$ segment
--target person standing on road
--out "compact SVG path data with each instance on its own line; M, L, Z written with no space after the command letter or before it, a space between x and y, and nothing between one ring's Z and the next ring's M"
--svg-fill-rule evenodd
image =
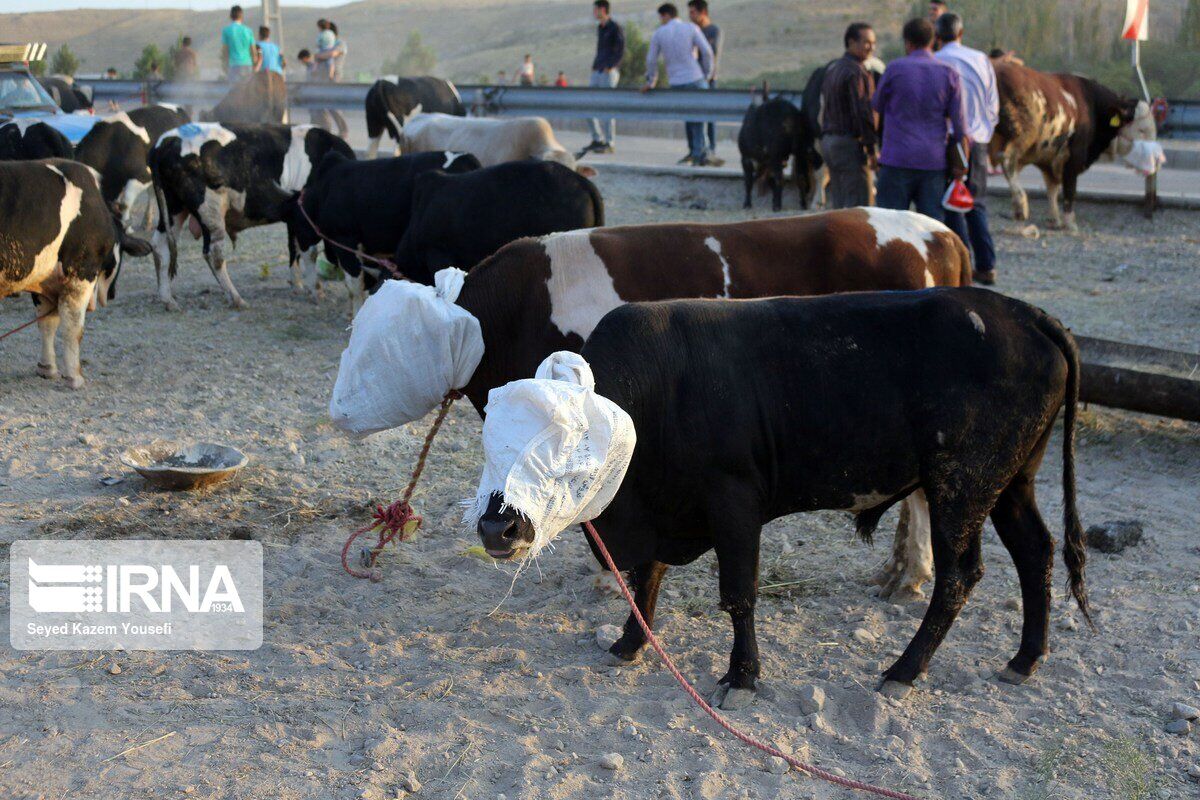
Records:
M953 12L941 15L935 25L937 38L941 45L935 57L952 66L960 76L964 105L964 119L967 135L971 142L966 184L974 199L974 208L964 214L947 212L946 222L972 250L974 261L974 281L988 285L995 283L996 252L989 228L986 206L987 174L987 149L999 120L999 102L996 74L991 60L985 53L962 45L964 29L961 17Z
M647 53L646 66L647 81L640 91L644 93L655 89L658 77L658 58L662 56L671 90L707 90L708 76L712 74L713 52L707 40L696 25L679 19L677 6L667 2L657 9L661 24L652 36ZM678 163L699 166L709 165L704 138L704 123L699 121L687 121L685 127L690 153Z
M173 67L174 80L181 82L195 81L198 77L198 61L196 52L192 47L192 39L188 36L183 36L180 41L180 47L175 51Z
M961 142L965 155L971 148L966 136L960 77L953 67L936 59L932 52L934 27L926 18L916 18L905 24L903 34L907 55L889 64L873 98L872 107L882 116L883 139L877 188L877 206L906 211L912 203L920 213L941 221L945 215L940 201L946 185L948 120L955 144ZM965 176L966 168L956 163L951 170L956 179Z
M227 65L227 78L230 83L235 83L249 76L253 69L253 60L254 37L252 32L243 22L244 13L241 6L235 5L230 10L230 23L222 29L222 61Z
M522 64L518 70L517 74L519 85L524 86L533 86L535 82L535 68L531 54L525 54L523 60Z
M875 50L876 36L869 23L857 22L848 26L844 35L845 54L829 66L822 85L821 149L830 177L830 207L836 209L869 205L871 174L877 167L876 147L878 142L875 115L870 104L874 89L872 74L864 66Z
M723 47L723 33L717 25L713 24L709 15L709 5L707 0L689 0L688 5L689 20L699 28L709 43L713 53L712 71L709 77L709 89L717 89L717 73L719 66L719 62ZM717 143L715 122L709 121L706 126L707 142L710 162L715 166L720 166L716 162L721 160L715 157Z
M611 17L609 0L596 0L593 4L593 16L599 22L596 52L588 85L594 88L616 88L620 79L620 66L624 56L625 46L623 30ZM616 123L614 118L607 119L607 134L599 118L592 118L590 122L593 141L585 148L585 152L602 153L612 153L615 142Z
M275 72L283 76L286 65L285 60L281 53L278 45L270 41L270 29L266 26L260 26L258 30L259 40L257 44L258 54L258 70Z
M317 82L341 82L347 47L334 22L322 18L317 24L319 32L317 38L318 51L313 57L316 67L310 70L310 80ZM314 122L331 131L336 126L338 136L344 140L349 139L349 126L342 112L337 109L320 109L321 123Z

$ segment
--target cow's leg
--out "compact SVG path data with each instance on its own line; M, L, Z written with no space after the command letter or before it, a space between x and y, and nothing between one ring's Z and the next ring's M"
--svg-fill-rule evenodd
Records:
M1078 171L1069 163L1064 169L1063 180L1064 226L1068 231L1075 233L1079 231L1074 208L1077 187Z
M710 700L711 704L726 710L736 710L744 707L753 701L760 672L760 664L754 626L754 615L757 591L761 527L756 519L739 511L740 520L728 519L721 521L715 549L718 563L721 606L730 616L735 636L728 671L722 678ZM739 507L731 504L725 508L731 509Z
M41 336L42 351L37 367L37 373L43 378L54 379L59 377L55 348L55 340L60 321L57 301L49 298L45 295L37 294L35 298L36 313L39 318L37 325Z
M172 221L161 221L154 231L151 243L159 298L168 311L179 311L180 307L173 298L172 287L177 261L177 239L182 230L188 216L185 212L177 215ZM171 229L167 230L169 224Z
M971 486L969 491L952 491L927 488L931 515L931 533L935 570L933 595L921 625L903 654L884 674L880 689L886 695L900 700L910 692L914 681L926 672L931 657L946 635L974 586L982 576L983 566L980 553L982 525L988 510L979 500L981 487Z
M755 180L755 169L754 162L747 158L743 158L741 163L743 171L745 193L743 205L744 210L752 207L752 191Z
M667 569L667 565L656 560L630 570L630 580L634 588L635 602L647 624L653 629L655 610L662 579ZM646 636L636 618L631 612L624 625L623 634L612 646L609 650L614 664L619 665L634 662L646 642Z
M814 199L814 206L819 209L824 209L827 205L827 188L829 184L829 173L827 165L823 163L816 171L814 177L815 184Z
M1063 229L1063 222L1059 207L1059 202L1062 190L1061 171L1056 168L1042 170L1046 188L1049 217L1048 226L1052 229Z
M317 263L320 251L320 243L301 253L297 270L302 272L302 287L312 300L319 303L322 298L323 290L317 269Z
M225 220L230 201L226 191L216 191L206 188L204 200L199 209L199 217L204 238L204 252L206 260L218 283L224 291L230 306L236 309L244 309L249 306L240 296L233 284L227 270L225 247L228 237L225 225Z
M85 314L90 299L94 292L94 282L70 281L58 299L59 316L61 317L64 337L64 346L63 355L64 367L63 378L71 389L81 389L84 384L81 368L80 350L84 331Z
M1017 684L1025 682L1044 660L1047 653L1053 559L1053 539L1037 509L1033 479L1025 474L1019 474L1001 495L991 514L998 535L1012 557L1019 576L1024 619L1019 650L998 677L1005 682Z
M928 503L923 490L918 489L902 501L899 522L891 561L877 575L876 580L882 587L880 596L894 603L907 603L924 597L922 586L933 577L933 567Z
M370 139L366 157L369 160L377 158L379 147L383 133Z
M343 266L344 281L347 288L350 307L350 319L352 320L365 301L367 293L366 288L366 273L363 269L353 270L358 274L353 274Z
M1014 220L1022 221L1029 219L1029 209L1028 196L1021 186L1019 176L1020 170L1019 155L1016 147L1010 146L1001 153L1001 167L1010 189L1013 216Z
M782 208L782 201L784 186L783 163L777 163L771 166L772 194L772 206L774 211L780 211Z

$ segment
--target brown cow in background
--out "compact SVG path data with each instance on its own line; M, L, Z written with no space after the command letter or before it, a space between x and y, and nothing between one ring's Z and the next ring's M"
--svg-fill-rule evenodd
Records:
M287 107L287 91L283 76L271 70L263 70L255 73L249 78L232 86L226 96L209 112L201 114L201 121L228 123L283 123Z
M1075 230L1074 203L1078 177L1108 150L1119 134L1124 138L1131 128L1141 128L1147 119L1153 125L1147 104L1123 97L1093 80L1076 75L1042 73L1015 63L995 62L1000 102L1000 119L989 148L991 160L1000 165L1011 188L1014 219L1023 220L1029 218L1028 197L1019 184L1019 170L1030 164L1036 165L1044 175L1050 209L1051 227ZM1063 195L1065 218L1058 210L1059 194ZM1153 138L1152 134L1136 138Z

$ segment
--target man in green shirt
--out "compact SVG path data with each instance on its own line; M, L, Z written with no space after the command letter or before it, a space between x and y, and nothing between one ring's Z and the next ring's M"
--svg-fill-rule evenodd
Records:
M222 31L222 60L227 64L227 76L230 83L235 83L249 76L253 70L254 37L252 32L243 22L243 9L236 5L231 8L230 15L231 22Z

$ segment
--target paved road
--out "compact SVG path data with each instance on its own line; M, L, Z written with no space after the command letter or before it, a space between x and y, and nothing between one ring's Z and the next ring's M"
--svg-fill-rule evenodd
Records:
M585 161L599 167L606 165L625 165L646 169L670 168L675 173L676 162L687 152L681 124L679 138L673 139L643 136L620 136L618 126L618 140L615 153L608 155L588 155ZM1079 181L1080 194L1100 193L1111 198L1120 197L1138 201L1144 194L1144 178L1132 170L1115 164L1095 164ZM1161 172L1159 178L1159 196L1165 200L1177 200L1200 205L1200 170L1173 170L1168 168ZM741 172L736 143L721 141L718 148L718 155L726 160L725 166L718 168L678 168L678 174L686 174L691 171L740 179ZM351 128L351 144L358 149L366 149L367 141L364 118L360 115L347 115ZM591 140L587 134L571 131L560 131L557 135L564 146L576 152ZM1041 193L1043 182L1039 171L1031 166L1022 173L1022 186L1035 196ZM995 186L1007 187L1003 175L992 178ZM380 151L390 153L389 141L386 137ZM308 122L306 113L295 122Z

